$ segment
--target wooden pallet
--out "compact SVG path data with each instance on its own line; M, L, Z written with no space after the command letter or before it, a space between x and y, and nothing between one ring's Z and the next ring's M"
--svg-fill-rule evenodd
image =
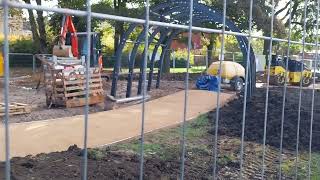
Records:
M43 67L45 87L46 87L46 102L48 107L55 106L75 107L84 106L86 103L85 99L86 93L86 79L85 70L81 68L77 69L73 69L74 67L70 66L71 69L66 70L66 68L62 69L55 69L55 65L52 61L45 57L37 56L41 60ZM95 104L104 103L104 94L102 82L101 73L98 68L90 68L89 93L89 100L88 104ZM82 61L76 60L63 60L59 57L58 65L60 61L61 62L68 61L68 64L74 64ZM63 63L59 65L68 66Z
M50 75L47 72L47 92L50 92L53 104L60 106L65 106L69 108L74 107L79 107L85 105L86 85L86 75L82 74L78 74L70 76L64 76L61 72L57 72L51 71ZM101 75L100 72L95 72L90 74L89 87L89 100L88 104L92 105L93 104L98 104L104 102L104 94Z
M15 103L10 103L9 106L9 115L17 115L31 113L31 109L29 105L27 104L19 103L13 102ZM0 116L4 116L5 114L5 105L4 103L0 103Z
M64 98L66 103L66 107L78 107L83 106L87 103L85 102L86 88L86 82L85 75L78 75L75 80L66 80L66 78L63 82L63 88L61 89L56 88L56 92L58 92L58 95L63 95ZM96 74L92 74L90 75L89 88L89 99L88 104L94 104L103 103L104 101L104 94L101 76L100 72Z

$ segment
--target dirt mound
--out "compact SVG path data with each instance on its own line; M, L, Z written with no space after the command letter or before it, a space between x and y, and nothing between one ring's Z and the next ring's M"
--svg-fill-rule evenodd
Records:
M11 170L12 179L17 180L28 180L57 179L61 180L66 179L80 179L81 175L81 166L82 156L81 158L82 150L75 146L71 146L67 151L47 154L40 154L36 156L29 156L22 158L13 158L11 162ZM104 150L89 149L88 156L88 179L139 179L139 156L133 153L127 152ZM173 161L165 161L155 157L145 157L144 179L176 179L179 177L180 167L180 162L177 160ZM186 163L187 170L184 176L188 179L196 179L201 176L200 172L190 164ZM0 163L0 171L4 172L4 163ZM4 179L4 174L5 173L0 173L0 179Z
M245 137L245 141L254 141L259 143L263 143L264 122L266 89L258 89L253 97L253 98L248 101L247 106L246 118ZM298 117L299 89L295 88L289 88L287 91L287 96L285 106L283 143L283 147L291 150L295 149L296 144ZM270 145L278 148L280 145L281 119L282 110L283 88L271 88L269 96L268 116L267 127L267 138L266 143ZM220 112L219 131L219 135L224 135L240 137L241 135L243 104L243 98L239 98L236 100L231 102L226 106L222 108ZM301 120L300 125L300 150L307 150L309 146L311 110L312 90L310 89L304 89L302 93ZM318 123L320 119L320 99L319 92L316 92L315 97L314 121L313 132L313 141L312 145L313 151L320 151L320 142L315 140L320 138L320 123ZM210 114L211 119L215 120L215 111Z

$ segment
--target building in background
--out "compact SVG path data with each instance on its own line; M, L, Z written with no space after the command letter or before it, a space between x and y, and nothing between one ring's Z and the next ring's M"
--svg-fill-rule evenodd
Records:
M10 35L27 36L31 36L32 34L29 22L25 20L22 16L17 15L13 16L9 15L9 31ZM3 26L4 22L3 15L3 11L4 10L0 9L0 34L3 34L4 28Z

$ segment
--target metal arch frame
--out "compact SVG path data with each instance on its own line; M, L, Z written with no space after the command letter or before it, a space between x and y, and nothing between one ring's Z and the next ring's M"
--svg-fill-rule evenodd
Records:
M138 48L141 43L141 42L144 38L144 36L145 28L140 34L132 50L129 61L129 70L128 77L127 88L126 97L130 97L131 95L132 84L133 76L133 72L134 68L135 60L137 54ZM150 44L158 33L161 32L162 28L158 28L154 30L154 31L150 36L148 42L149 40L149 44ZM166 29L165 32L167 32L170 30ZM152 28L151 26L150 30ZM144 51L143 54L145 53ZM159 40L158 42L160 42Z
M159 19L163 18L163 17L168 15L172 15L173 12L177 12L182 14L189 9L189 2L182 1L176 0L169 0L169 2L160 4L150 9L154 12L160 14ZM116 56L116 62L114 66L112 86L111 95L116 96L117 83L119 72L120 66L120 62L122 51L130 34L131 34L138 25L134 23L129 26L127 31L122 35L120 43L117 49ZM201 19L200 23L207 22L213 22L218 24L222 24L222 19L223 15L220 11L206 5L202 4L198 2L195 2L194 7L194 12L201 12L198 14L206 13L206 19ZM254 53L251 47L250 52L250 64L249 68L245 67L250 73L248 81L249 85L248 88L248 95L250 96L254 92L255 86L255 76L253 75L255 72L255 58ZM247 38L242 36L236 36L241 51L245 60L247 56L248 42ZM230 20L226 18L226 27L233 32L237 32L241 33L240 29ZM162 63L164 56L162 51L159 72L161 73L162 67L161 69ZM157 87L159 86L161 75L158 74ZM152 79L149 78L148 89L150 90L151 86L149 83ZM131 57L135 57L135 55L131 55L130 60L130 61L134 61ZM162 13L158 12L166 9L169 9ZM166 27L157 27L161 29L159 31ZM151 62L154 63L154 60L151 59ZM127 98L128 96L128 88L127 90ZM152 77L149 73L149 77L153 78ZM197 14L194 14L196 17L197 19ZM167 47L170 45L168 44L165 46Z
M163 31L162 31L163 29L161 28L157 28L155 32L158 31L157 34L159 33L163 33L160 36L160 38L157 43L152 54L150 66L149 76L149 80L147 86L147 90L148 92L149 83L152 83L152 79L154 67L156 53L159 46L161 46L161 45L165 38L171 31L170 30L172 29L166 29ZM140 95L142 90L143 72L143 63L145 62L141 62L140 68L140 72L138 86L138 90L137 95ZM143 54L147 52L143 51Z
M116 57L116 61L115 63L112 77L113 77L112 83L111 94L112 96L116 96L117 85L118 77L119 79L120 65L121 65L120 63L122 51L130 34L133 32L136 27L140 25L141 24L133 23L132 23L124 34L122 34L120 38L120 42L117 49L115 56ZM150 9L150 11L158 11L169 7L167 3L162 3L164 4L160 4ZM171 2L174 4L185 4L185 2L181 2L177 1L179 2ZM159 19L164 16L164 14L160 16ZM145 16L145 13L142 15Z
M116 61L114 66L113 75L112 85L111 94L112 96L116 96L117 84L118 79L120 70L121 62L120 64L121 59L121 55L124 47L129 36L134 30L136 27L140 25L141 24L131 23L126 33L122 34L120 40L115 56L116 57ZM177 4L177 6L167 6L169 5L166 3L160 4L151 9L151 11L159 11L169 7L173 12L175 12L180 9L181 9L181 5L178 4L187 4L186 2L174 1L170 2L173 3L175 5ZM159 16L159 20L161 20L161 18L168 14L170 14L171 11L167 11Z
M159 88L160 86L160 82L163 69L163 64L165 53L165 48L166 50L168 46L171 45L173 38L175 37L183 31L180 30L178 31L173 31L170 35L165 46L162 48L162 52L161 53L159 67L157 77L156 88Z
M145 28L140 34L137 39L132 50L129 61L129 69L127 86L126 97L130 97L131 95L132 84L133 76L133 71L138 48L144 38ZM170 29L168 28L158 28L160 27L156 28L152 34L149 38L149 42L152 42L155 36L164 29ZM141 78L143 75L140 67L140 75L138 87L138 95L142 94L141 93L141 88L142 78ZM152 68L150 68L150 71L153 71L155 55L154 55L151 61L152 63ZM151 84L149 80L148 84L148 88L150 91ZM159 44L159 45L164 41L160 39L157 44ZM201 16L199 19L199 17L195 19L200 21L202 20ZM149 74L149 79L152 79L152 74L153 74L152 72L150 76ZM182 16L186 14L180 14L177 16ZM165 33L168 34L168 30L166 30ZM154 27L150 27L151 30ZM187 12L182 11L182 12L187 13ZM155 53L157 52L155 51L154 51Z
M137 50L141 42L144 38L145 28L140 34L137 39L132 50L129 61L129 70L127 86L126 97L130 97L131 95L132 84L133 76L133 68L134 70L135 59L137 54ZM158 28L160 27L156 28L152 34L149 38L149 42L152 42L155 36L164 29L166 29L165 33L167 34L170 32L166 30L170 29L168 28ZM140 74L138 86L138 95L140 95L142 86L141 87L142 82L142 78L143 76L142 71L142 67L140 69ZM149 79L152 79L152 76L154 67L154 63L155 55L154 55L151 61L152 63L152 65L150 69L151 75L149 75ZM176 7L170 10L175 10L172 12L175 12L180 7ZM151 84L149 80L148 85L148 90L150 90ZM164 41L160 39L157 44L159 44L159 45ZM194 19L201 21L202 20L201 16L199 19L199 17ZM178 14L178 16L183 16L187 14L185 14ZM187 13L188 10L189 9L185 9L183 10L187 10L186 12L182 11L180 12ZM154 27L150 26L150 30L151 29ZM167 11L166 13L171 13ZM143 65L143 61L141 65L142 66ZM155 53L158 51L154 51ZM161 15L162 17L164 16L162 15ZM143 54L145 53L144 51Z
M150 64L149 79L147 89L149 91L151 90L152 80L154 68L155 62L155 58L159 48L161 44L165 39L166 37L170 32L169 31L164 33L167 35L162 35L157 43L154 48L153 51L150 62ZM172 34L172 31L171 32Z
M130 64L128 78L127 88L126 97L130 97L131 96L132 82L133 77L132 75L133 71L133 67L135 60L136 55L138 46L141 44L141 41L144 37L144 31L142 31L139 36L138 39L135 44L130 58ZM153 72L154 66L155 55L158 49L158 46L163 43L165 36L163 38L158 41L157 45L154 49L151 61L151 64L149 76L150 81L148 81L148 91L150 91L152 83ZM181 19L184 20L185 14L186 16L189 10L187 9L182 9L186 11L180 11L180 13L176 15L174 19L181 21ZM197 16L193 19L200 21L200 24L204 19L205 18L210 18L207 16L201 16L203 12L200 11L196 13L193 14ZM140 74L138 86L138 93L136 94L140 95L141 93L141 89L142 79L143 75L140 67ZM153 39L156 34L154 34L156 31L156 33L160 32L162 28L157 28L151 36L149 37L153 38L150 40L149 38L149 42L153 40ZM158 76L157 84L157 88L159 88L160 84L160 79L158 79L162 76ZM163 61L165 55L161 55L161 61ZM158 72L162 73L162 69ZM167 48L170 45L166 45ZM172 10L176 8L171 9Z
M148 91L150 91L152 83L153 72L154 68L154 64L155 56L159 46L164 43L164 41L167 35L170 31L167 31L171 29L169 29L165 31L165 36L161 37L157 44L158 45L157 49L155 46L153 53L151 61L151 63L149 75L148 87ZM128 76L128 80L126 97L130 97L131 96L132 80L132 75L133 69L135 67L130 67L132 70ZM143 62L141 63L139 81L138 86L138 90L137 95L140 95L142 90L142 76L143 78L142 69ZM141 43L140 44L141 41L144 37L142 32L139 36L139 39L136 41L139 43L134 45L137 46L133 48L137 48ZM158 28L153 32L155 33L162 32L160 31L164 28ZM194 18L195 20L202 21L204 17L200 16L201 17ZM153 38L150 40L149 38L149 42L153 40L156 34L153 34L149 37ZM131 59L131 61L134 62L129 64L134 65L134 63L135 59ZM135 58L136 57L136 54L133 55L135 56L131 56L131 58ZM176 36L183 31L180 31L179 33L174 36ZM181 17L182 15L182 19L184 14L180 14ZM162 57L161 60L163 60L164 56L160 56ZM166 49L169 45L165 45ZM137 53L136 49L134 53ZM156 87L159 88L159 85ZM159 72L162 72L162 68L161 71ZM171 39L170 43L172 41ZM143 54L145 53L144 51Z

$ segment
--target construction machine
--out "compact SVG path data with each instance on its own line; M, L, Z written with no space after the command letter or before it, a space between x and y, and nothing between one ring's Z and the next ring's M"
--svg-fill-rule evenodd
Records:
M282 60L280 56L274 55L272 55L272 57L270 67L270 84L275 85L283 85L285 82L286 80L284 79L289 77L289 71L286 71L286 65L285 61ZM268 65L266 65L266 72L268 71ZM267 73L265 73L266 74L267 76Z
M275 85L284 85L286 81L287 82L291 84L296 86L300 85L300 82L302 82L302 86L306 87L310 85L312 81L311 82L312 76L312 71L301 61L291 59L286 57L282 58L280 56L274 55L273 55L271 60L270 69L270 84ZM286 64L288 64L288 67L286 71L286 68ZM266 67L266 73L267 71L268 64Z
M53 55L60 57L73 57L77 59L79 58L78 43L77 33L74 25L72 19L72 17L68 15L64 15L66 16L63 16L62 24L60 34L58 45L55 45L53 48ZM67 37L67 33L71 33L71 38L70 36L71 43L70 45L66 45Z
M72 17L68 15L64 15L62 22L62 25L60 33L59 41L58 45L55 45L53 49L53 55L57 56L58 57L66 57L76 59L81 59L82 56L86 56L87 54L87 32L77 32L72 20ZM90 44L91 52L90 56L91 61L90 66L93 67L100 67L102 70L102 62L101 43L99 33L93 32L90 33L91 41L91 46Z
M230 85L233 91L241 91L244 89L245 75L245 68L240 64L235 62L229 61L222 61L221 64L221 69L220 69L219 70L220 65L220 61L216 61L218 62L213 62L209 67L206 73L212 76L217 76L219 75L219 71L221 70L221 79L221 83Z

